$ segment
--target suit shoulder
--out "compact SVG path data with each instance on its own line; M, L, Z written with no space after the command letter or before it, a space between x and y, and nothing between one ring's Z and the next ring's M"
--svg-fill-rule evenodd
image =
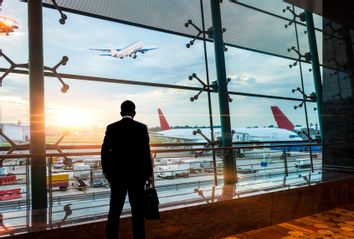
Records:
M112 123L108 125L107 124L107 129L111 129L116 127L120 125L120 121L115 121L117 122Z
M134 121L137 126L141 128L146 128L148 127L144 124L140 122L136 121Z

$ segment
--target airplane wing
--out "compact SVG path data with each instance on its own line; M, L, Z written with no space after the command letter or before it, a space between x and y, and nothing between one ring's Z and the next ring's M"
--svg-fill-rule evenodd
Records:
M167 135L160 132L149 132L149 135L153 137L157 137L162 138L175 140L179 141L180 140L187 142L192 142L196 143L201 142L206 142L204 139L204 141L198 138L194 138L181 136Z
M137 50L136 51L136 52L143 53L148 52L146 51L155 50L159 48L142 48Z
M107 48L100 48L102 49L96 48L90 48L89 50L95 51L106 52L110 52L111 50Z
M96 51L105 52L109 52L112 50L108 48L90 48L89 50ZM122 49L118 48L120 49L116 49L116 51L120 51Z
M110 54L111 50L109 49L103 49L91 48L88 50L103 52L98 55L103 56L111 56L111 52Z

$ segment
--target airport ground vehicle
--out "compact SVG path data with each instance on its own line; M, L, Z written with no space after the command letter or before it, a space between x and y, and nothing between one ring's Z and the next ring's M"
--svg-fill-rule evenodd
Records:
M258 171L257 169L249 168L237 168L237 172L240 174L254 174L258 172Z
M73 164L73 168L74 176L77 177L81 179L88 179L90 176L90 170L91 166L89 165L84 164L80 163L76 163L78 164Z
M180 158L176 158L174 159L168 159L162 162L165 163L156 167L156 171L157 177L164 178L186 177L189 177L191 173L192 174L196 174L201 173L205 171L203 167L204 166L203 161L201 161L197 159L190 159L184 160Z
M0 167L0 176L4 176L8 174L8 173L5 167Z
M165 178L184 177L188 177L189 175L189 164L185 163L178 163L180 164L167 165L163 165L158 167L158 169L157 176L161 178Z
M104 176L102 172L102 169L91 169L90 181L91 185L91 186L96 187L107 186L108 184L108 183Z
M309 158L299 158L297 159L296 159L295 163L295 167L298 168L310 168L311 166L311 162Z
M67 173L55 173L51 175L51 184L52 189L54 188L58 188L61 190L67 190L67 189L69 185L69 174ZM49 189L50 181L49 183L50 178L48 175L47 178L47 186Z
M16 184L16 175L3 175L1 176L0 177L0 187L1 185L0 192L0 201L3 201L8 200L21 198L21 188L17 186L13 185Z
M3 201L8 200L21 198L21 188L17 185L16 184L17 180L16 175L12 174L8 174L6 168L0 167L0 201Z

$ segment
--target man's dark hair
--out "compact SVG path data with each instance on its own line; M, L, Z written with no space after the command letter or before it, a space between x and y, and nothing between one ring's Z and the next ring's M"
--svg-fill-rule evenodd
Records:
M121 105L121 115L124 116L134 116L135 114L135 105L132 101L128 100L124 101Z

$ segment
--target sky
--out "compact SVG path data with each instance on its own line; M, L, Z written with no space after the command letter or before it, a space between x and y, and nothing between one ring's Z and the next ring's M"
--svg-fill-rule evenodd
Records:
M55 66L64 55L70 57L67 65L59 67L57 72L128 80L191 86L201 86L196 80L188 81L188 76L195 72L204 82L206 77L202 42L198 41L190 48L185 47L190 38L145 29L68 13L68 18L65 25L59 24L59 13L55 10L44 8L43 16L44 28L44 66ZM189 98L197 92L191 91L84 81L63 79L71 87L65 95L60 91L61 85L57 79L48 77L45 82L46 125L66 128L91 126L102 127L119 119L119 107L122 101L129 99L135 101L137 108L136 119L152 127L159 126L157 108L161 108L171 126L183 125L200 126L209 125L209 117L206 92L202 93L197 101L190 102ZM291 90L301 85L298 67L289 68L290 61L277 57L229 47L225 55L227 76L232 79L229 85L229 90L234 91L301 98L300 93L292 93ZM232 95L233 101L229 104L232 127L263 126L276 125L269 106L276 105L296 124L305 125L304 109L293 110L297 102L261 98L237 96ZM4 79L0 92L1 122L14 123L20 121L24 124L29 124L28 83L28 76L11 74ZM14 19L18 22L19 29L9 36L0 35L0 49L16 63L27 63L28 56L27 5L19 1L5 0L0 14ZM97 52L90 51L89 48L121 48L136 41L142 41L145 47L159 47L143 55L138 55L138 59L126 58L122 59L98 56ZM207 43L210 82L216 81L216 74L213 44ZM308 71L309 65L304 65L305 90L310 93L314 91L312 73ZM214 126L219 124L219 106L217 94L212 94L212 105ZM313 110L315 103L308 104L309 120L313 124L317 122L317 112ZM9 65L0 57L0 68ZM278 36L280 42L284 34Z

